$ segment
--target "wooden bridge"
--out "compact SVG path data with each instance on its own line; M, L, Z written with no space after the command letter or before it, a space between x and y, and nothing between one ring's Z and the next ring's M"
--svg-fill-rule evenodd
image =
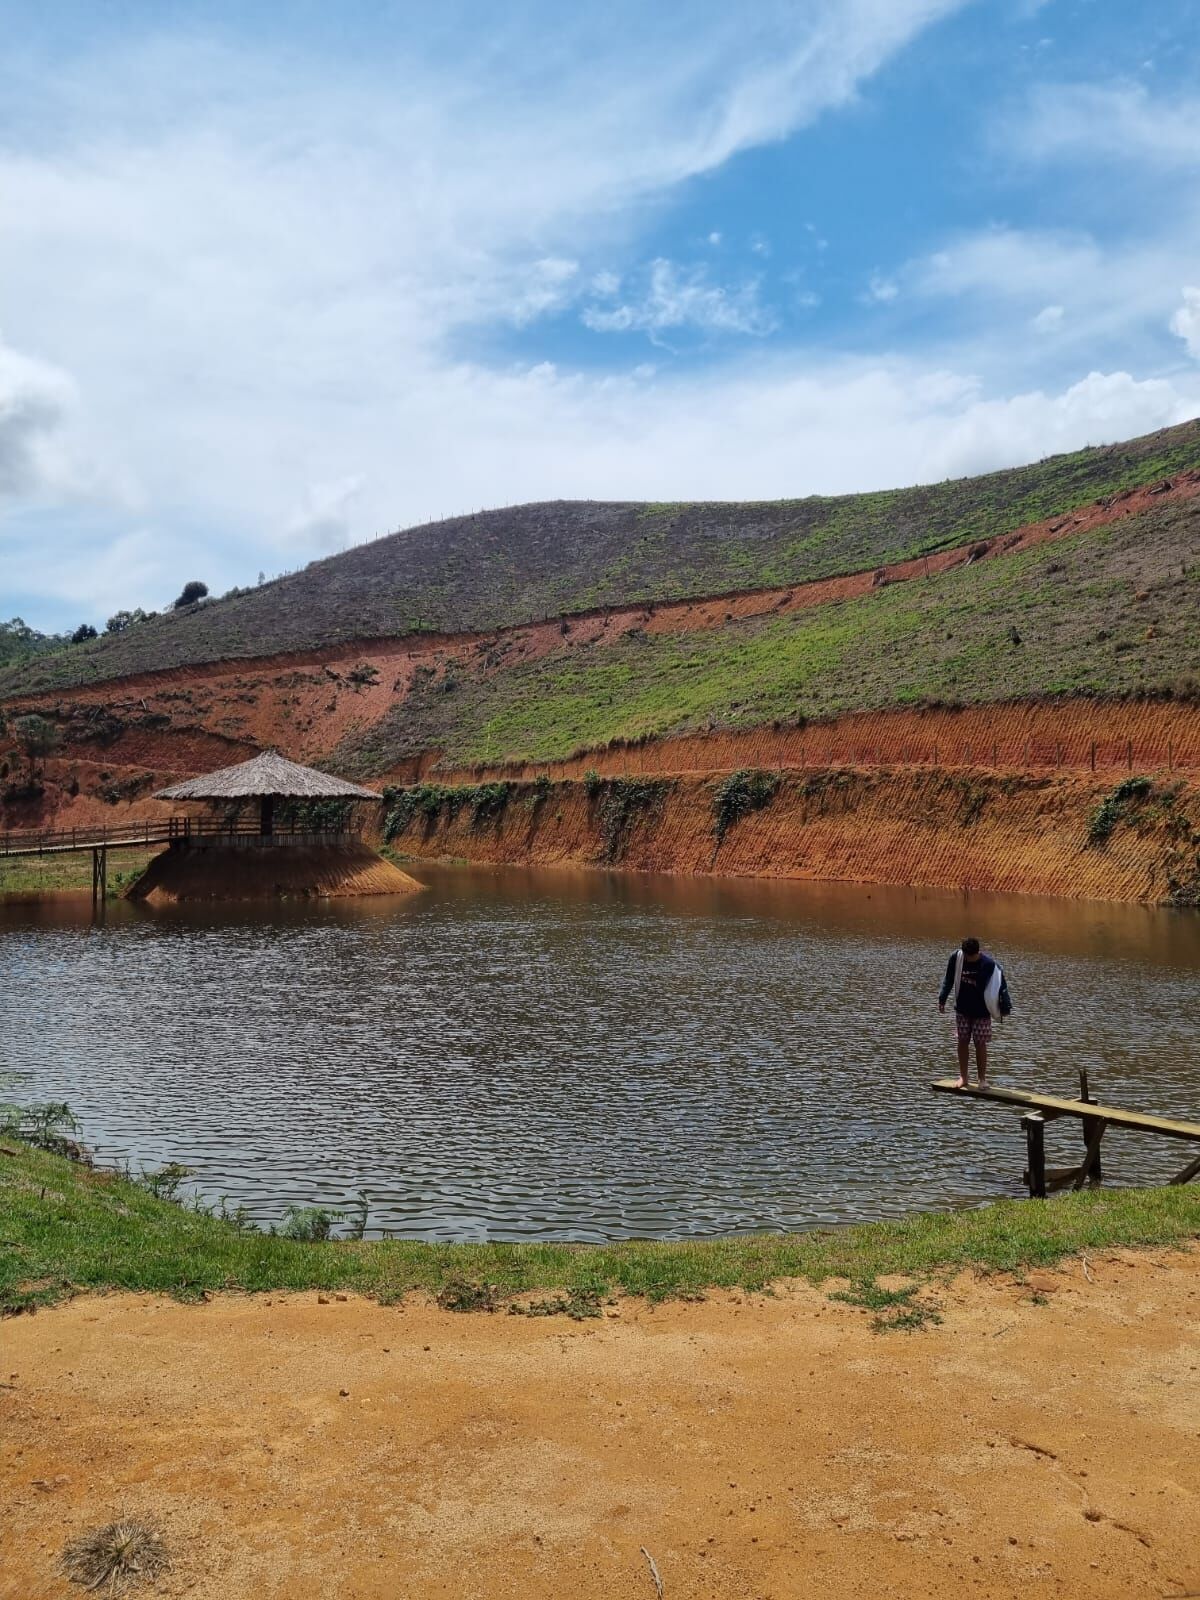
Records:
M258 821L248 823L175 815L166 819L68 830L14 831L0 833L0 859L90 852L92 856L92 902L104 900L107 890L107 853L114 849L143 849L192 841L234 842L241 840L285 843L345 836L354 831L346 823L328 827L274 825L269 835L264 836Z
M1024 1176L1031 1198L1046 1198L1049 1193L1069 1186L1076 1190L1102 1181L1100 1144L1108 1128L1122 1128L1200 1144L1200 1123L1182 1121L1095 1103L1090 1097L1086 1072L1080 1071L1080 1097L1076 1099L988 1085L961 1087L956 1079L936 1080L930 1086L934 1092L952 1094L962 1099L987 1100L1022 1109L1021 1126L1026 1136L1027 1166ZM1045 1164L1044 1133L1046 1123L1065 1117L1079 1119L1085 1148L1081 1164L1066 1169L1047 1169ZM1200 1174L1200 1154L1169 1179L1170 1185L1185 1184Z

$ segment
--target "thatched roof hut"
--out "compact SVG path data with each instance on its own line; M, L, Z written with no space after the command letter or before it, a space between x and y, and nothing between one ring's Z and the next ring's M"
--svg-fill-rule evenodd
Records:
M383 801L379 793L289 760L269 749L250 760L172 785L154 796L165 801L260 802L260 828L249 832L235 824L181 818L177 836L173 818L170 848L155 858L128 893L131 898L161 902L371 894L409 894L421 886L366 845L346 823L323 827L319 821L274 832L275 801Z
M250 760L173 785L157 793L156 799L215 801L225 800L294 798L305 799L332 798L382 800L381 794L286 759L275 749L268 749Z

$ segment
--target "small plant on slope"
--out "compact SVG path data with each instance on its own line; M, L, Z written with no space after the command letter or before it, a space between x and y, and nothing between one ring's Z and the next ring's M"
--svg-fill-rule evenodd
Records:
M666 779L620 778L606 781L604 798L599 809L604 846L602 860L606 863L614 863L621 853L634 816L641 812L650 812L660 807L670 786Z
M743 769L731 774L718 789L714 799L715 834L719 845L731 827L749 813L765 808L777 793L781 780L777 773Z
M1149 796L1153 786L1150 778L1142 776L1128 778L1117 785L1091 814L1088 826L1088 844L1099 845L1106 843L1119 824L1127 819L1129 813Z

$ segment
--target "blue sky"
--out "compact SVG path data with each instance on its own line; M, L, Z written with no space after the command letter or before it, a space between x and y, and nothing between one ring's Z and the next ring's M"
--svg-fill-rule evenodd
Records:
M1191 0L765 0L745 9L685 0L658 9L619 0L576 19L551 3L271 5L0 3L0 613L54 629L128 605L161 606L192 576L220 592L398 526L482 506L554 497L753 498L882 487L969 473L1138 433L1200 413L1200 10Z

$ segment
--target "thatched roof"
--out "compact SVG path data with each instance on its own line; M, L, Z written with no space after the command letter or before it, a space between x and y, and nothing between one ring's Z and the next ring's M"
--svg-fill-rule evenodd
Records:
M231 800L269 797L369 799L378 801L383 797L375 792L289 760L274 750L268 750L247 761L171 786L156 794L155 798L166 800Z

